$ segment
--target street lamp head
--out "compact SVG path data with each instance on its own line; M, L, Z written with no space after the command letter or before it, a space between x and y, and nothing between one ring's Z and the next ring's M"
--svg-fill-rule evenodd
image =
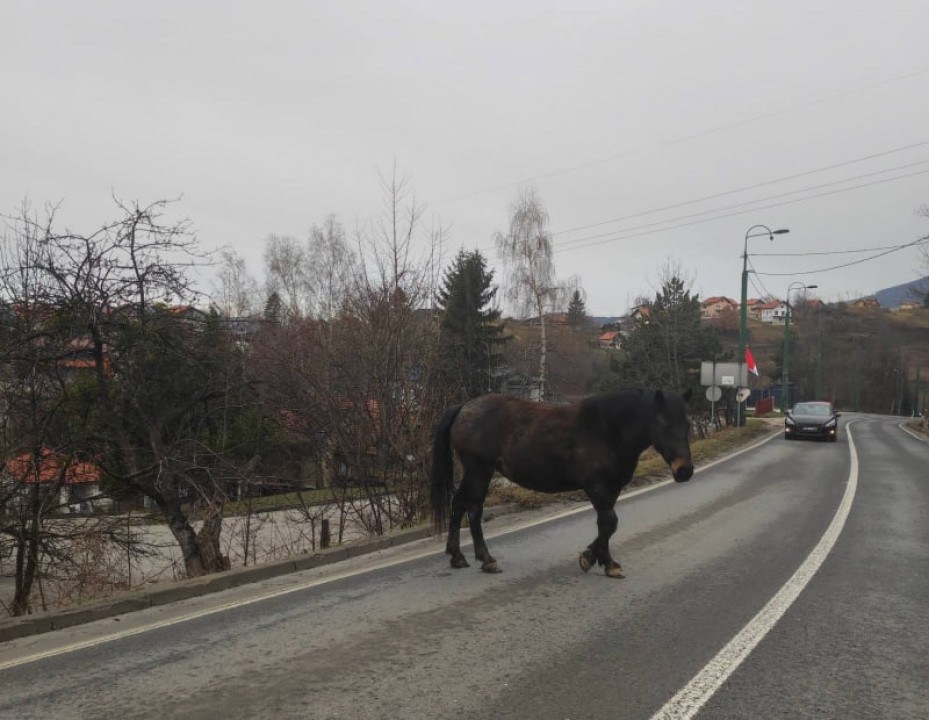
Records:
M815 284L806 284L801 281L795 281L790 283L787 290L788 296L788 303L790 293L795 289L802 290L815 289L819 286Z
M761 224L751 226L746 233L745 239L752 237L759 237L767 235L771 241L773 240L773 236L789 233L789 229L783 228L771 230L768 226ZM763 232L752 233L756 230L762 230Z

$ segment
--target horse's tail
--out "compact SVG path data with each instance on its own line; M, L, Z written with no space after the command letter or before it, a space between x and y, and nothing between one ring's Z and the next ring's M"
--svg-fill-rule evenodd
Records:
M450 436L452 426L463 405L459 405L449 409L443 414L436 428L433 447L433 458L430 491L431 506L434 526L439 531L444 531L447 527L450 508L450 500L453 489L454 475L453 457Z

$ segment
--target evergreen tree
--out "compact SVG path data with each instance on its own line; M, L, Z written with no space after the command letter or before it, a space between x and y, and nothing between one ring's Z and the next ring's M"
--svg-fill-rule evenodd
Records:
M586 306L579 290L575 289L569 302L567 314L569 325L574 328L581 328L586 324L587 320Z
M282 301L277 291L272 291L266 302L263 314L265 319L280 324L283 317L284 310Z
M721 346L713 328L701 324L699 295L691 295L680 277L670 276L649 305L648 320L642 319L624 342L624 353L612 367L617 376L615 384L622 386L659 387L682 391L688 388L699 391L699 367L702 360L719 357Z
M493 272L487 268L485 259L479 251L467 251L461 250L444 276L438 299L442 314L441 327L444 362L443 369L447 382L454 385L465 399L496 389L492 370L500 365L501 357L499 350L505 340L500 319L500 310L489 307L498 291L492 286Z

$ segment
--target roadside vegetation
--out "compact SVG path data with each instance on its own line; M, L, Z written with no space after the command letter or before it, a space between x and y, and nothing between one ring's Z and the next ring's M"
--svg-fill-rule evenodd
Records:
M196 577L426 522L432 430L445 408L489 391L562 403L626 386L693 390L694 458L699 464L767 432L762 420L733 429L734 394L726 392L713 420L698 377L701 360L735 361L738 327L732 315L702 320L701 301L684 272L668 261L651 296L637 297L638 313L608 323L617 342L603 343L604 327L588 317L581 277L558 277L545 202L534 189L520 191L495 240L505 271L497 278L487 257L475 249L449 252L442 225L424 215L407 180L397 170L380 178L385 212L349 231L332 215L311 226L305 237L270 235L264 239L263 276L259 282L234 252L206 253L174 202L115 203L113 217L85 233L62 226L54 206L39 212L27 205L5 219L0 254L0 609L17 616L166 578ZM841 303L825 307L799 305L792 325L789 362L795 397L829 396L842 409L904 414L924 401L929 372L928 307L886 314ZM748 331L761 374L756 387L776 386L782 370L782 330L752 322ZM648 483L664 474L661 460L645 454L634 483ZM492 502L538 503L544 501L496 483ZM214 278L208 292L197 283L203 276ZM617 298L640 289L617 288Z

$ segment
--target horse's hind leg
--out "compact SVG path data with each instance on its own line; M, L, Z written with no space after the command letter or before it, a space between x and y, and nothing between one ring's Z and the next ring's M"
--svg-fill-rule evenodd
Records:
M460 534L461 524L466 508L466 485L464 479L453 496L446 551L451 557L451 566L457 569L469 567L469 563L460 549Z
M467 488L466 504L470 530L474 546L475 557L482 562L482 571L489 573L495 573L500 572L495 559L491 556L483 535L482 524L483 508L493 471L493 467L487 467L480 463L466 463L462 488Z
M621 565L611 557L609 545L610 538L615 532L618 526L618 517L615 511L616 497L592 498L591 500L597 513L597 521L598 533L597 537L580 555L579 562L583 571L587 572L595 562L604 568L606 576L620 578L625 577Z

